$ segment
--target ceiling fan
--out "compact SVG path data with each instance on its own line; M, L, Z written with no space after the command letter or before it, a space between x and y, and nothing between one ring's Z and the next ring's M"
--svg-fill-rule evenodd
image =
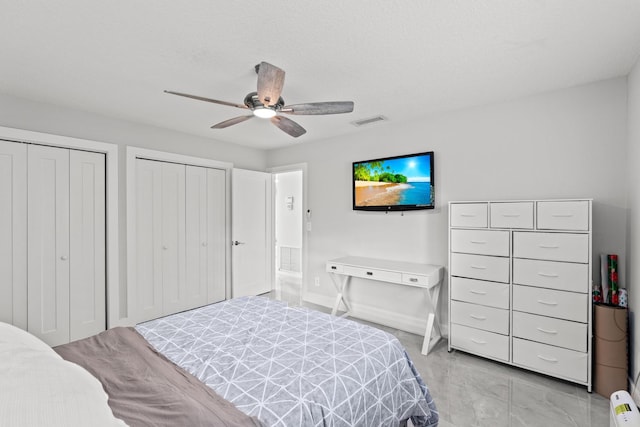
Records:
M213 129L222 129L245 121L256 116L262 118L267 118L280 129L293 137L298 137L307 132L298 123L280 114L303 115L320 115L349 113L353 111L354 105L353 101L327 102L321 102L286 105L281 95L284 82L285 71L266 62L262 62L254 67L258 75L257 84L257 91L247 94L242 104L233 103L189 94L165 90L164 92L193 99L250 110L251 114L240 116L223 121L212 126Z

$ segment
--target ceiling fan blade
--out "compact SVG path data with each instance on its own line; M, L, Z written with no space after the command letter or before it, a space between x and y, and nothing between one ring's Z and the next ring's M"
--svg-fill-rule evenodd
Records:
M317 115L336 114L349 113L353 111L354 107L354 103L351 101L346 101L342 102L325 102L309 103L290 105L285 105L279 112L290 114L305 115Z
M285 117L279 116L275 116L270 119L273 124L286 133L293 137L298 137L306 133L306 130L297 123L292 120Z
M245 109L249 109L246 105L217 100L209 98L177 92L164 90L164 92L170 94L181 96L193 99L214 103L222 105L230 106Z
M280 97L284 83L285 71L266 62L261 62L258 66L258 74L257 91L259 100L266 106L272 106L276 104Z
M221 129L226 128L233 125L241 123L245 121L254 117L253 113L252 115L242 116L240 116L230 119L224 121L216 124L211 127L213 129Z

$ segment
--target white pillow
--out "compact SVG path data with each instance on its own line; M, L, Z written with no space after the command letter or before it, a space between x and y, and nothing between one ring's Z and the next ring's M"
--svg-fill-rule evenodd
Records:
M127 426L124 422L114 417L107 403L108 397L99 381L83 368L73 363L64 360L48 346L36 337L11 325L0 322L0 378L2 384L0 388L0 418L3 426L18 426L22 427L37 426L64 427L83 426Z

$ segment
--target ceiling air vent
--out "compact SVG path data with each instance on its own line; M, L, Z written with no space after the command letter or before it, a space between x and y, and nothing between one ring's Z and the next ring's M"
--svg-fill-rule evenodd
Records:
M377 122L389 120L384 116L380 115L364 119L351 122L352 125L359 127L372 124Z

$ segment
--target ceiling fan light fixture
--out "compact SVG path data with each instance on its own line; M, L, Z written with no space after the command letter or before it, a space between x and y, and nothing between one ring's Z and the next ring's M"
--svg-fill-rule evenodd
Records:
M253 110L253 114L258 117L260 118L267 119L274 117L276 115L276 111L270 108L257 108Z

